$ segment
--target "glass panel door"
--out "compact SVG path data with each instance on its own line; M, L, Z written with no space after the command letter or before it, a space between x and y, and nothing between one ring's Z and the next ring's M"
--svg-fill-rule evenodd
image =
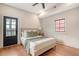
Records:
M5 16L4 19L4 46L11 45L17 43L17 39L18 33L17 35L18 28L17 24L18 26L17 18L9 17Z

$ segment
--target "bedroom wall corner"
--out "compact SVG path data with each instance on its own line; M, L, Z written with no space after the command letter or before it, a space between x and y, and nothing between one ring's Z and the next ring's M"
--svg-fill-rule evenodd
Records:
M46 36L50 37L54 37L61 41L62 42L64 42L64 44L72 47L79 48L79 7L75 8L68 10L64 12L59 13L48 17L40 20L41 26ZM64 16L65 20L65 32L56 32L55 29L55 20L60 19L58 18L63 18Z

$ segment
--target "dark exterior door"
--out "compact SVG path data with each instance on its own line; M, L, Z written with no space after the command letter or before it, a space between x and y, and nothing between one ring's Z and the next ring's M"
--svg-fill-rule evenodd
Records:
M4 37L3 42L4 47L5 46L14 45L12 44L17 44L18 34L18 19L16 18L5 16L4 17L4 22L3 20L4 24L4 28L3 37L4 35L3 39Z

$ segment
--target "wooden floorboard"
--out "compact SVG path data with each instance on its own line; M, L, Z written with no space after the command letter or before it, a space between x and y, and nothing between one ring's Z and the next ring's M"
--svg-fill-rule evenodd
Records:
M0 56L27 56L27 52L22 45L15 44L17 45L14 45L3 48L0 49Z
M73 48L65 45L57 44L56 47L53 48L40 55L41 56L79 56L79 49ZM0 56L27 56L27 52L22 45L15 45L11 46L3 48L0 49Z
M65 45L59 44L57 44L56 48L53 49L53 48L42 54L41 56L79 56L79 49L70 47Z

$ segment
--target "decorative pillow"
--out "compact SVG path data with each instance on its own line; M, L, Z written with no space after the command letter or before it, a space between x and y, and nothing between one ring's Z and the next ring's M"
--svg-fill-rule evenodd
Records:
M42 35L41 31L28 31L27 33L27 37L29 37L40 36L41 35L42 37Z

